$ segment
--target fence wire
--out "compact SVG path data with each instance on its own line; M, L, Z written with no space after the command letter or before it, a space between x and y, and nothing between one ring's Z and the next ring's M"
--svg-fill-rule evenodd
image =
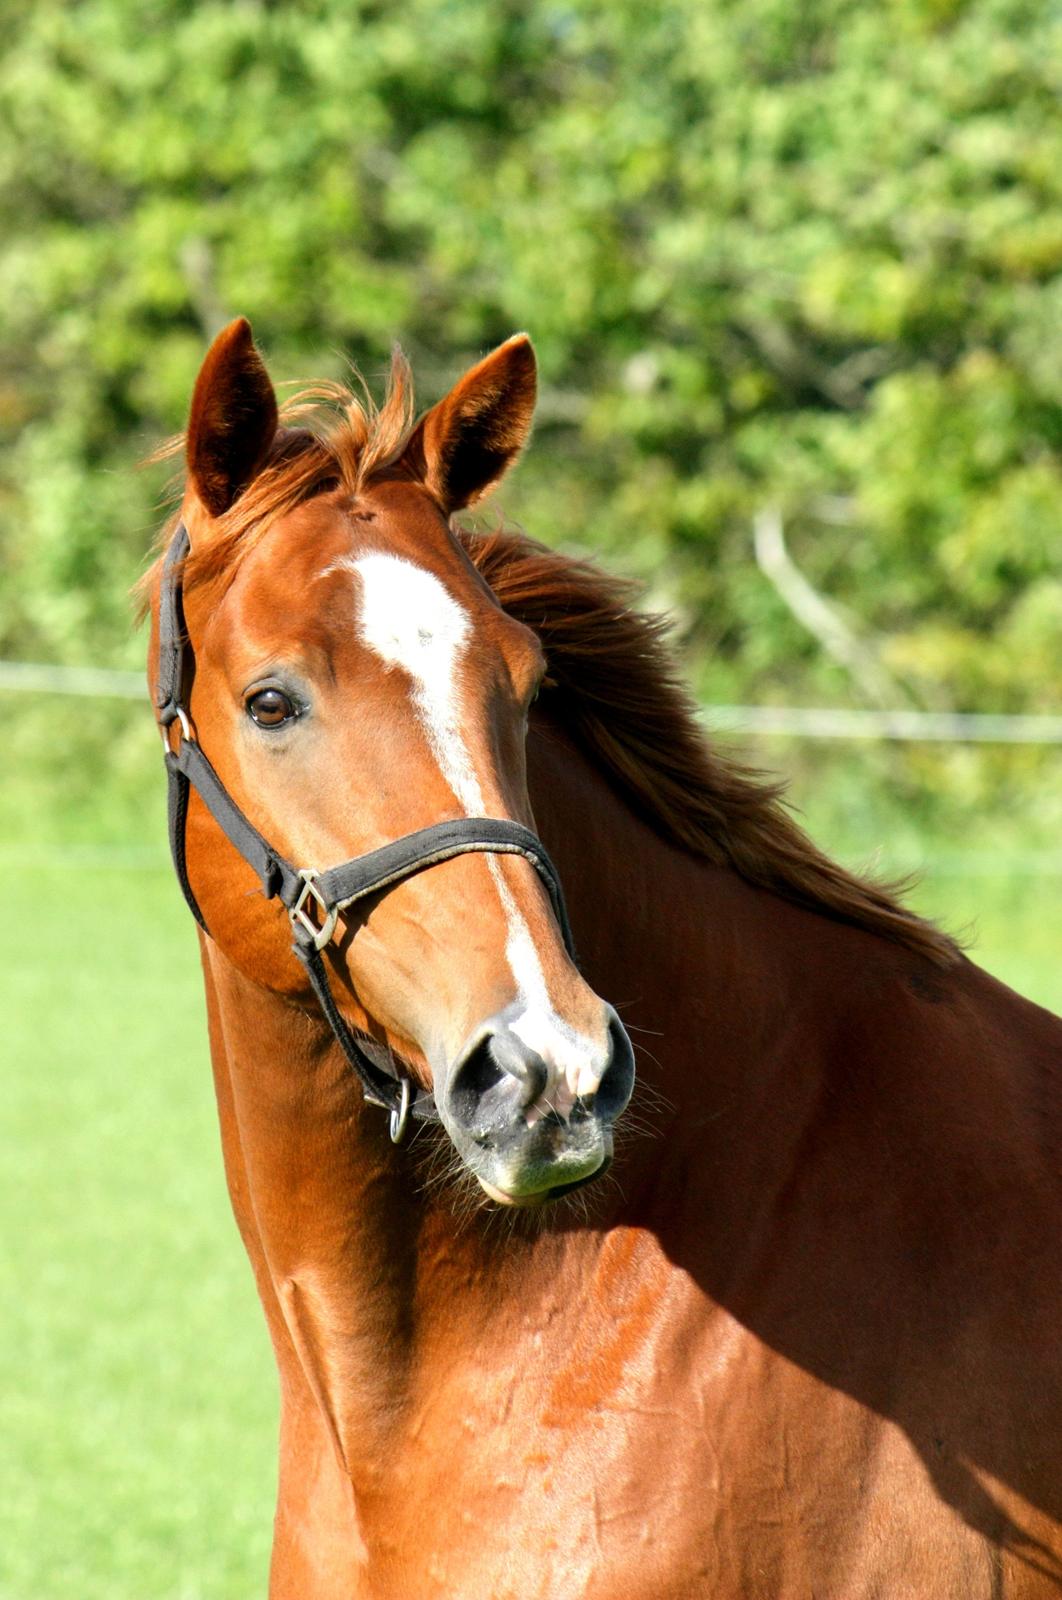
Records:
M799 737L821 740L889 740L919 742L1033 744L1062 744L1062 715L930 712L904 709L851 709L827 707L786 707L710 704L702 708L706 724L721 731ZM138 672L113 669L0 661L0 690L139 700L147 700L145 678Z

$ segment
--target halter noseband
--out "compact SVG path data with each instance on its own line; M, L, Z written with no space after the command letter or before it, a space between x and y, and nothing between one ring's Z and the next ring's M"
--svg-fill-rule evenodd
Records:
M183 521L177 528L163 564L159 604L159 653L156 707L162 733L168 779L168 821L171 856L185 900L204 933L210 934L188 878L185 838L190 787L194 786L215 821L260 878L265 898L277 898L287 909L292 927L294 952L302 963L327 1022L360 1081L366 1101L390 1111L391 1138L397 1143L404 1137L409 1116L425 1121L439 1121L433 1095L394 1074L389 1050L354 1032L337 1010L321 953L332 939L339 913L363 898L389 888L428 867L468 852L519 854L534 866L548 893L569 954L575 953L559 877L542 843L534 832L510 819L468 817L434 824L325 871L294 867L268 843L237 806L195 738L183 699L192 654L183 619L182 568L191 544ZM182 734L176 751L171 748L170 729L176 720Z

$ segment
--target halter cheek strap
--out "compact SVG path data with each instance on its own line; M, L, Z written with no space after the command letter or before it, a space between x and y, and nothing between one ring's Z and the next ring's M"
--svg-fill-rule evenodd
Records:
M168 823L172 860L186 902L203 931L210 933L190 884L186 859L186 825L190 789L194 787L214 820L260 878L266 899L277 898L287 908L292 925L294 953L303 965L319 1005L341 1049L360 1080L366 1100L389 1111L392 1140L400 1142L411 1118L438 1121L434 1097L394 1072L392 1052L351 1029L335 1004L322 953L332 938L340 913L370 895L384 892L405 879L440 862L471 852L520 855L532 863L547 891L569 954L575 953L559 877L541 841L530 829L506 818L462 818L429 826L325 871L295 867L268 843L236 804L193 735L186 704L192 654L184 625L181 571L190 546L184 523L178 526L163 565L159 605L159 650L156 707L163 740L168 781ZM170 730L176 721L180 726L180 744L173 750Z

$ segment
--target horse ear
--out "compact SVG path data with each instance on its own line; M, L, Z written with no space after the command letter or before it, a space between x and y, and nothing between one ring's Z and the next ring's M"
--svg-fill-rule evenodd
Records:
M512 336L466 374L447 396L424 416L404 455L448 514L478 501L497 484L522 450L530 431L536 396L536 360L530 339L523 333Z
M275 436L279 417L272 383L254 343L250 323L241 317L232 322L216 336L204 361L195 386L186 438L188 470L197 495L213 517L226 512L255 474Z

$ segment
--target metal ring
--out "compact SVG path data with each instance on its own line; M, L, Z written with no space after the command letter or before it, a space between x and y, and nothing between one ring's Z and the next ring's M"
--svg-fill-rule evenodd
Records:
M390 1136L393 1143L397 1144L401 1143L406 1133L412 1096L411 1080L407 1077L403 1077L399 1082L400 1086L400 1105L396 1108L392 1108L390 1114Z
M183 739L192 742L192 733L188 716L183 707L177 706L175 710L175 720L179 721ZM158 725L165 754L170 754L172 750L170 736L172 721L164 725Z

